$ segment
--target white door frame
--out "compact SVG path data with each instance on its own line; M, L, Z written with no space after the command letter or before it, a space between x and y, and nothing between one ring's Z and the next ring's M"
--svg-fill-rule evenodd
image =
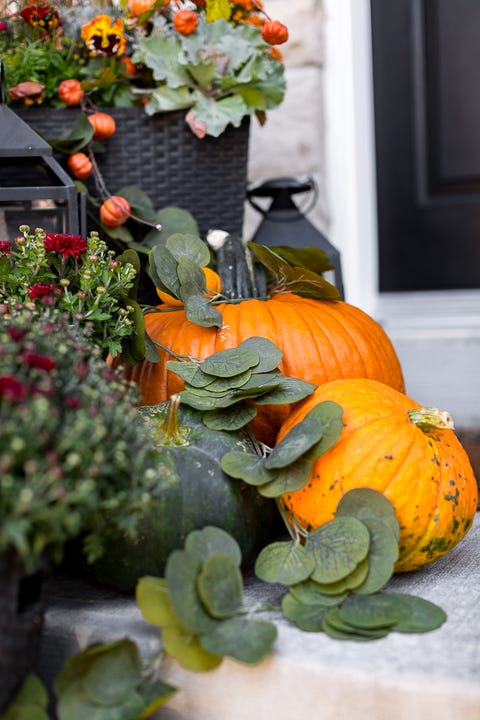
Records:
M346 299L378 319L385 327L397 350L406 376L407 392L419 402L439 406L449 410L457 417L457 424L466 427L480 427L480 290L413 293L379 293L377 277L378 267L376 189L371 37L370 22L370 0L324 0L325 16L325 82L326 176L327 200L330 213L329 238L342 254Z

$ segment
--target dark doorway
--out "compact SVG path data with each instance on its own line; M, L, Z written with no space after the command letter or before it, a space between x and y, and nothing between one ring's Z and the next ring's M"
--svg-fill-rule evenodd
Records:
M384 292L480 288L480 0L371 0L372 25L379 243L379 288Z

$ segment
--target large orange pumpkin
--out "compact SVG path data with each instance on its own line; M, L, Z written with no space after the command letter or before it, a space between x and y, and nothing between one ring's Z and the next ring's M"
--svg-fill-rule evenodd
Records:
M400 528L399 557L395 571L413 570L431 562L451 550L465 535L471 526L476 511L478 494L476 481L467 455L452 429L445 427L444 416L425 409L403 394L381 383L364 379L334 381L323 385L294 409L278 433L279 440L317 404L326 400L333 401L342 406L344 427L337 443L313 463L309 482L302 489L283 495L279 500L281 506L305 529L312 530L333 519L339 501L344 494L353 488L368 487L383 493L393 503Z
M401 391L404 387L401 368L393 347L384 330L369 316L359 309L341 301L319 300L301 297L291 293L278 293L266 300L252 299L216 306L222 314L223 327L201 327L187 320L184 310L157 312L145 316L146 329L151 338L158 341L178 355L202 359L220 350L234 347L249 337L262 336L274 342L284 354L280 368L283 374L299 378L317 384L340 378L365 377L379 380ZM146 361L126 369L127 375L139 385L143 396L143 404L155 404L166 400L173 394L183 389L183 383L177 375L166 370L165 363L173 357L160 349L160 361L156 365ZM277 432L291 409L289 405L261 406L251 427L256 437L272 447Z

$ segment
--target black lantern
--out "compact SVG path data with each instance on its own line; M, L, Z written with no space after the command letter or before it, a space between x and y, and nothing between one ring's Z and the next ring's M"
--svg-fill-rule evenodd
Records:
M256 243L268 246L276 246L285 245L298 248L310 246L317 247L325 252L334 268L334 277L332 281L338 290L341 297L344 298L344 291L342 275L340 253L327 239L306 217L307 208L302 211L292 199L292 195L309 193L308 209L312 208L317 198L317 190L315 182L311 179L303 181L290 177L281 177L267 180L260 184L252 186L247 189L247 196L250 203L255 209L263 215L263 220L260 224L252 240ZM254 198L271 198L272 202L265 211Z
M12 239L17 235L19 226L25 223L33 228L41 227L48 232L79 234L85 235L85 200L80 195L80 203L75 183L54 158L51 146L21 119L6 105L4 85L3 66L0 61L0 236Z

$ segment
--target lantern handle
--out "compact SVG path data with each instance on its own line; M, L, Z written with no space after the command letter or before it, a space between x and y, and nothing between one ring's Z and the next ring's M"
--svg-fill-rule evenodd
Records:
M4 61L0 60L0 104L5 104L6 101L5 96L5 84L4 67L3 62Z

